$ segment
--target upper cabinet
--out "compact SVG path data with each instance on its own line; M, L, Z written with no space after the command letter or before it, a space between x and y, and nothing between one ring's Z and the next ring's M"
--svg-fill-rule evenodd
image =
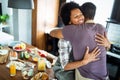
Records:
M120 0L114 0L113 8L111 16L111 19L116 21L116 22L120 23Z

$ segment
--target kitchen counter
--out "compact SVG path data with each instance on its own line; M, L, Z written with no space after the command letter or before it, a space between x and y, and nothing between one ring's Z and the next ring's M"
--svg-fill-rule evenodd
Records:
M113 53L108 51L107 54L108 55L114 57L118 59L120 59L120 54Z

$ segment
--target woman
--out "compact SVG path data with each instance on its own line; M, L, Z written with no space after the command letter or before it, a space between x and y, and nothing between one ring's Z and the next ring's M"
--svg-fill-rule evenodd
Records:
M65 65L64 66L62 70L61 71L60 62L59 58L58 61L57 61L55 66L54 67L55 73L57 78L61 80L75 80L74 77L75 79L74 75L74 71L70 70L68 71L66 66L66 70L65 71L65 66L69 65L69 64L76 65L76 68L80 67L89 63L90 62L98 60L98 58L96 58L99 54L99 49L95 48L91 53L93 54L89 54L89 48L87 48L85 54L85 55L82 61L71 62L71 58L70 56L70 61L69 60L70 63L69 63ZM63 21L65 25L69 25L73 24L77 25L78 24L82 24L84 21L84 17L81 11L80 12L80 8L78 4L73 2L69 2L71 3L67 3L63 5L61 9L61 13L60 16L62 17L62 21ZM62 36L58 34L56 34L59 36ZM54 37L54 33L53 36L52 34L50 34ZM78 65L75 64L78 63ZM72 57L73 59L73 56Z
M84 17L79 8L81 7L77 4L73 2L69 2L71 3L67 3L62 6L60 15L62 18L62 20L65 25L69 25L73 24L77 25L78 24L82 24L84 21ZM67 53L66 54L71 52L71 46L70 42L63 39L60 39L58 43L59 50L59 54L61 58L63 58L63 59L61 59L60 58L61 64L65 64L61 66L63 66L64 69L64 67L68 62L68 60L70 58L66 57L67 59L64 59L64 56L65 58L64 54L63 57L62 57L61 53L63 53L63 51ZM64 44L64 48L62 48L63 46Z

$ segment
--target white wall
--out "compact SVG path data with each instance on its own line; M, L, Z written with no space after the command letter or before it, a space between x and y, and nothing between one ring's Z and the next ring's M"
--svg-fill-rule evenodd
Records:
M32 11L33 10L23 9L13 9L13 35L15 36L15 40L23 41L28 43L31 44L31 27L32 29L31 25L32 21L31 23L32 18L31 20L32 16L32 13L31 15Z
M95 4L97 8L96 15L94 21L95 19L95 22L103 24L105 26L106 26L106 22L109 17L110 19L111 14L114 1L115 0L103 0L105 1L97 0L67 0L67 2L72 1L74 1L80 4L81 5L86 2L91 2Z
M32 11L33 10L27 10L23 9L25 10L22 9L20 10L19 11L18 16L19 14L18 18L19 16L19 24L18 22L19 26L19 40L24 41L28 43L31 43L31 30L32 26L31 28L32 24L30 23L32 23L31 19L32 21L32 13L31 15Z

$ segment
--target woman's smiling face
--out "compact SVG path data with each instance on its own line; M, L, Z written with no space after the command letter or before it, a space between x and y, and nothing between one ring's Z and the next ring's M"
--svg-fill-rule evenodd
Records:
M71 10L70 20L70 24L80 24L84 23L84 16L80 10L81 9L76 8L76 9Z

